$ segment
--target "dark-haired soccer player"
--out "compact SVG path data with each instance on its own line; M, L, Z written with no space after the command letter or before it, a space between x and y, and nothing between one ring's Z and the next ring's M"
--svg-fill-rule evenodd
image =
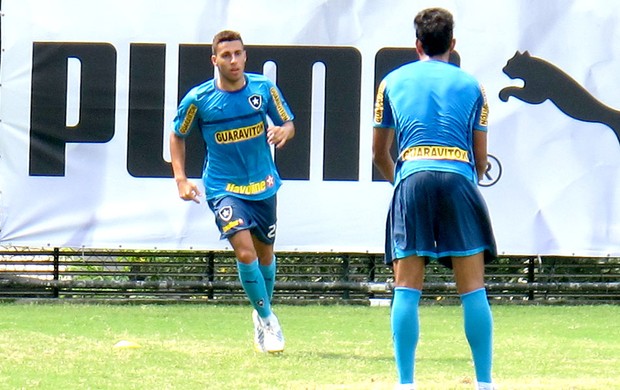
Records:
M423 286L425 264L431 260L436 260L453 269L458 292L463 305L466 337L472 350L478 389L492 389L492 318L484 283L484 265L496 255L496 246L486 205L477 187L477 183L487 169L487 102L482 88L476 79L447 61L454 47L452 15L443 8L424 9L415 17L416 47L420 60L403 66L388 74L378 88L375 107L373 142L373 161L385 178L395 185L389 217L386 247L386 261L393 266L395 281L391 318L395 356L401 389L413 389L415 352L419 336L418 306ZM390 147L395 137L398 148L398 158L395 163L390 154Z
M228 239L235 253L240 281L254 309L252 314L255 332L255 347L262 352L281 352L284 348L284 339L279 322L271 308L276 271L276 260L273 247L276 234L276 192L282 184L270 150L270 144L281 149L294 135L293 115L279 89L265 76L245 72L246 53L240 33L226 30L216 34L213 40L211 61L218 72L217 77L191 89L180 103L170 139L172 166L180 197L184 200L199 202L200 191L196 185L187 179L185 168L185 138L194 129L200 130L207 147L203 177L207 202L214 214L222 239ZM268 116L274 125L268 125Z

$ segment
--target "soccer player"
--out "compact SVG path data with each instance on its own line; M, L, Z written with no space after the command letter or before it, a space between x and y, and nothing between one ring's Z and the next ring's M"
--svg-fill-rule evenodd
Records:
M487 102L482 88L476 79L448 61L455 44L453 36L453 17L448 11L438 8L424 9L415 16L416 50L420 60L404 65L388 74L382 81L377 92L374 115L373 148L373 161L384 177L394 185L394 191L388 219L386 247L386 262L392 265L395 279L391 318L395 358L399 379L398 389L415 389L414 374L415 351L419 337L418 307L423 286L425 266L429 261L437 261L452 269L463 307L465 333L472 352L478 389L492 389L492 317L484 283L484 265L496 256L496 246L486 205L477 187L487 167ZM390 148L395 138L398 150L397 162L391 157Z
M263 352L281 352L284 348L284 339L279 322L271 308L276 272L276 259L273 246L276 234L276 192L282 184L271 153L270 144L281 149L295 134L294 117L279 89L265 76L245 72L246 53L240 33L226 30L216 34L213 39L211 60L217 71L217 76L190 90L181 101L174 122L174 130L169 138L173 171L181 200L198 202L201 193L197 186L187 178L185 170L185 139L191 131L197 129L201 132L207 148L203 176L207 202L213 213L222 238L229 240L237 259L238 274L244 290L253 307L254 339L256 350ZM274 124L269 126L267 118Z

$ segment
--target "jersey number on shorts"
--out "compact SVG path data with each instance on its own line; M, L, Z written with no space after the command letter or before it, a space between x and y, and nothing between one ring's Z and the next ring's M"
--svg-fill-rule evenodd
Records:
M271 239L274 239L276 235L276 224L272 224L274 225L269 226L268 230L267 237Z

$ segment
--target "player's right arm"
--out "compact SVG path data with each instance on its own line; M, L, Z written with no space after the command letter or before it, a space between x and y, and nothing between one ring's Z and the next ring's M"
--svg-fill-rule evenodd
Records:
M474 155L475 165L478 181L483 180L485 174L488 168L487 147L487 132L485 131L473 130L473 149Z
M489 109L484 88L479 84L480 92L480 96L476 113L475 125L473 131L473 149L475 165L478 181L482 180L488 168L487 143L488 119Z
M174 177L177 185L180 198L187 201L191 200L197 203L200 203L198 196L200 196L200 192L197 186L193 182L189 181L186 175L185 164L186 147L185 146L185 139L172 132L170 136L170 146L171 160Z
M170 136L170 143L171 163L180 198L187 201L192 201L199 203L200 192L197 186L187 178L185 166L186 160L186 150L185 139L195 125L197 118L197 108L191 90L182 100L177 111L177 115L174 120L174 130Z

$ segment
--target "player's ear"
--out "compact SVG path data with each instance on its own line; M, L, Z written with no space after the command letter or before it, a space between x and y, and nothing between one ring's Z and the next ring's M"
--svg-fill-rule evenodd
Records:
M214 53L211 57L211 61L214 67L215 65L216 67L216 56Z
M421 41L418 39L416 39L415 47L419 57L421 57L424 53L423 47Z
M454 37L451 42L450 49L449 47L449 52L452 52L454 50L456 42L456 40Z

